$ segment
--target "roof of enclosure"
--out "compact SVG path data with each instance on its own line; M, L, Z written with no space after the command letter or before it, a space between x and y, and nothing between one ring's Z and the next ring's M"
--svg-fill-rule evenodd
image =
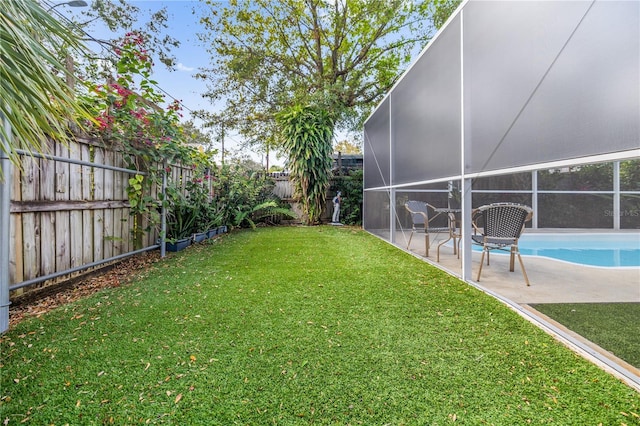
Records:
M365 188L400 185L510 168L527 167L570 159L616 153L621 158L638 156L640 145L640 2L607 0L591 1L492 1L468 0L462 5L398 82L365 123Z

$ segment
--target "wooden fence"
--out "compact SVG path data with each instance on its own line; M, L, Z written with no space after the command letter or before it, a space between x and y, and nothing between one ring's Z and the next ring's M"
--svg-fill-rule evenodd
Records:
M153 226L136 240L133 235L135 224L144 229L150 225L148 217L132 216L127 191L129 178L136 174L136 170L128 170L123 153L92 140L79 138L68 146L51 142L46 156L22 154L20 167L13 167L10 179L11 193L10 210L9 287L13 298L22 294L25 288L33 289L50 285L111 262L137 251L155 248L160 230ZM293 199L293 189L287 173L271 175L275 182L274 194L293 205L293 209L299 213L299 206ZM194 169L171 164L168 180L184 190L186 185L194 176ZM331 195L327 194L326 207L321 219L328 221L332 213ZM161 188L153 187L149 193L157 199Z
M11 181L10 226L10 288L13 296L21 295L23 284L36 281L38 287L67 279L78 271L40 283L40 278L98 263L140 249L148 248L155 245L158 237L158 230L153 228L138 240L139 247L134 246L134 221L139 221L143 230L149 225L148 218L131 216L127 191L128 179L137 173L128 170L122 152L107 148L94 141L80 139L67 146L51 142L46 158L25 155L21 157L21 169L14 166ZM192 170L171 166L175 181L183 181ZM157 195L159 188L151 188L152 195Z

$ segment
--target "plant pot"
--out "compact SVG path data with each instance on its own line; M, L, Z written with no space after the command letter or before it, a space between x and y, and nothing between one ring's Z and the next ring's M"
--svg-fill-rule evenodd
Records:
M207 240L207 233L205 232L201 233L194 233L192 236L194 242L197 243L204 241L206 238Z
M215 228L207 231L207 237L209 238L213 238L218 233L218 229L216 228Z
M217 232L218 234L222 234L227 232L227 227L228 226L224 225L217 228Z
M178 240L174 243L168 242L166 242L166 250L170 252L175 252L183 250L189 246L191 245L191 238L183 238L185 239Z

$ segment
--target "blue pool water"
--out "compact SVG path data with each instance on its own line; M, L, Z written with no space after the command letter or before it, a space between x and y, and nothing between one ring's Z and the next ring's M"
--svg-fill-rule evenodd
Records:
M529 233L525 232L522 236L519 243L520 252L524 255L530 255L541 256L573 263L602 267L640 267L640 233L621 233L617 234L609 233L603 234L593 233L585 234L577 233L567 234L563 233L543 234Z

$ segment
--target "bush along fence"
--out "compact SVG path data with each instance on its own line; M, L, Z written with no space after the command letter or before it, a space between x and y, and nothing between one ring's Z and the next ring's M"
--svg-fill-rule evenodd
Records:
M148 172L129 169L121 151L106 148L95 141L80 139L66 147L59 144L51 143L50 155L37 155L21 152L21 168L15 167L4 184L10 187L10 204L2 207L9 211L9 234L1 236L10 240L9 260L8 264L10 289L17 297L25 287L48 284L66 279L83 270L99 266L132 254L158 247L157 240L161 233L160 220L162 189L156 184L138 188L146 208L133 209L138 203L132 190L135 182L148 178ZM194 168L174 167L171 181L188 182L194 173Z
M106 84L97 84L90 79L82 80L85 87L76 94L88 108L93 119L75 133L79 135L67 145L51 141L42 147L43 153L39 154L19 150L19 134L12 139L10 128L8 132L9 141L2 139L0 183L0 332L7 328L9 296L18 296L27 288L32 289L62 281L82 271L97 267L135 253L157 247L157 238L166 236L160 214L170 208L161 182L179 182L174 186L186 192L185 183L191 181L200 168L191 165L209 166L206 156L187 146L185 134L179 122L179 105L174 102L164 109L156 106L164 101L150 83L152 61L142 48L144 41L138 34L131 33L126 36L117 52L118 79L109 78ZM17 153L20 163L17 168L5 159L8 152ZM167 162L182 164L187 167L173 167L171 176L167 179Z
M144 171L130 169L132 160L128 154L95 140L80 138L67 147L51 142L49 155L21 153L21 166L7 169L12 171L2 185L10 190L10 201L1 205L8 222L8 232L0 237L10 241L8 261L9 289L13 298L23 295L26 289L33 290L68 280L79 274L148 250L177 250L177 243L211 237L234 227L254 226L263 219L275 222L294 215L274 194L274 180L262 172L249 170L238 163L217 167L204 157L190 165L147 163Z
M42 148L42 155L20 150L20 134L13 137L5 117L1 117L4 131L0 141L0 333L8 328L8 309L11 296L19 296L26 288L33 289L62 281L84 270L95 268L129 255L158 247L158 239L178 239L175 229L178 206L190 205L192 214L179 224L191 233L206 221L208 227L214 222L251 223L257 213L255 205L226 205L221 209L218 202L230 202L237 197L216 189L210 177L216 171L220 177L225 173L215 168L208 154L189 146L190 138L180 123L180 102L175 101L162 108L157 105L165 104L163 95L155 90L151 75L152 60L144 48L145 41L139 33L127 33L115 53L117 58L113 68L118 70L117 76L103 81L102 76L90 72L80 81L84 87L75 94L87 109L85 118L92 118L73 131L77 136L65 146L51 141ZM19 166L15 168L9 159L9 153L18 155ZM195 203L206 208L192 208ZM61 118L50 116L51 121Z

